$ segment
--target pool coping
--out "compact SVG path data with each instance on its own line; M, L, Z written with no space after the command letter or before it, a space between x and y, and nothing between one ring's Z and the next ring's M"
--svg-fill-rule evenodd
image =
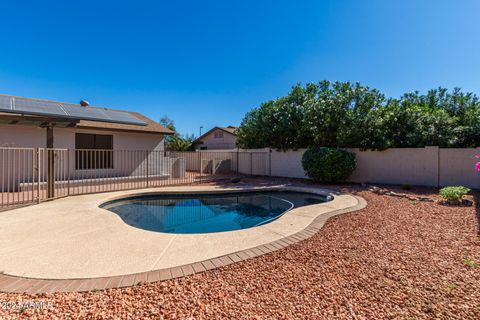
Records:
M368 204L362 197L348 194L358 200L356 205L319 214L305 228L298 232L274 241L257 246L204 260L179 266L123 275L113 276L72 279L42 279L0 274L0 291L4 292L33 294L63 292L83 292L128 287L142 283L150 283L178 278L222 267L234 263L257 257L281 249L312 237L321 229L329 218L345 213L361 210ZM283 185L271 187L251 188L237 191L244 192L266 190L304 191L319 194L318 189L312 189L302 186ZM145 191L130 191L129 196L145 195L159 192ZM111 196L106 200L102 200L101 203L125 197L127 195ZM322 191L335 195L334 191L322 189ZM230 190L217 190L214 192L233 192ZM192 191L191 194L204 193L197 191ZM166 191L172 193L176 191ZM208 193L213 191L205 191Z

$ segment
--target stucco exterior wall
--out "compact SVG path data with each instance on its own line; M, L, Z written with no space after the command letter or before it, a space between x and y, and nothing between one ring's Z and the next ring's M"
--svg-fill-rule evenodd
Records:
M159 134L96 130L69 128L54 128L54 148L67 149L71 151L59 151L56 156L56 170L63 175L69 171L71 179L85 179L103 174L110 176L137 176L142 175L148 170L150 175L170 175L175 159L165 158L164 153L164 136ZM105 134L113 136L113 168L97 170L93 169L85 170L76 170L75 165L75 160L77 156L73 150L75 146L75 133ZM0 147L33 148L46 148L46 129L32 126L14 125L0 125ZM32 177L31 153L29 151L26 166L15 164L20 156L26 157L26 152L16 153L10 150L2 152L3 159L0 167L10 167L8 178L6 173L0 181L0 186L3 180L4 185L11 185L14 189L18 183L31 181ZM45 160L40 168L45 172Z
M220 162L226 160L221 166L223 172L226 169L231 172L236 172L247 175L260 175L262 176L269 175L269 149L254 149L250 150L244 149L231 149L227 150L198 150L195 152L174 152L180 157L186 158L186 167L188 171L194 171L199 172L201 166L203 173L211 173L211 166L214 162L217 166Z
M147 150L164 151L163 135L156 134L98 130L93 130L70 128L54 128L54 148L75 149L75 133L89 133L96 134L113 135L113 146L114 150ZM0 147L37 147L46 148L46 129L33 126L15 125L0 125Z
M198 149L206 147L207 150L230 149L234 149L236 146L236 136L225 131L217 129L213 131L202 139L203 144L199 145L197 148ZM223 138L215 138L215 132L219 132L217 131L223 132Z
M427 147L425 148L394 148L383 151L361 151L358 149L351 150L356 154L357 162L357 168L349 180L355 182L371 182L389 184L405 184L429 186L438 186L439 147Z
M474 157L479 152L475 149L460 149L447 148L439 150L440 159L439 157L439 183L441 186L450 185L463 185L472 188L480 189L480 174L474 169L475 163L479 160Z
M60 148L75 149L75 133L106 134L113 135L114 167L116 174L121 175L142 175L146 168L147 163L149 164L151 173L161 174L163 173L167 174L170 168L168 159L164 159L163 154L156 151L164 151L164 139L163 135L141 133L125 132L120 132L97 130L58 128L54 130L54 144L55 148ZM77 178L81 176L81 170L75 170L74 164L71 164L71 172L75 172ZM155 162L161 162L161 165L155 166L158 172L152 172L153 166ZM146 151L141 153L132 151ZM125 157L129 161L122 161Z
M60 128L54 128L54 148L60 148L75 149L75 133L87 133L94 134L113 135L113 150L139 150L160 151L164 151L164 139L163 135L143 133L113 131L95 130L80 129Z
M191 171L200 172L200 168L202 169L202 173L207 173L212 171L212 167L213 163L217 164L221 161L226 161L224 167L226 166L228 170L232 172L236 172L237 168L236 163L237 159L237 155L235 151L229 150L223 150L203 151L199 150L195 152L186 151L188 152L174 152L174 154L178 154L179 157L185 158L186 164L186 170Z
M303 169L301 162L302 157L305 150L304 149L300 149L295 151L285 151L287 152L272 150L271 159L271 168L272 176L286 177L299 178L307 178Z
M269 149L240 149L240 153L238 158L239 164L239 173L250 175L260 175L258 176L266 175L270 175L270 158Z
M438 187L452 185L461 185L473 188L480 188L480 174L475 171L475 167L477 150L466 148L450 148L427 147L423 148L394 148L383 151L362 151L358 149L352 149L357 159L357 167L348 181L362 183L407 184ZM305 149L284 152L278 151L273 151L271 156L272 176L299 178L307 178L301 164L301 159Z
M0 147L46 147L46 129L33 126L13 125L0 125Z
M348 180L352 182L363 183L396 184L406 184L437 187L452 185L462 185L472 188L480 188L480 174L475 171L475 167L477 150L465 148L452 149L444 149L436 147L426 147L424 148L394 148L383 151L362 151L358 149L350 149L356 154L357 162L357 168ZM230 150L200 151L203 159L231 159L232 168L237 168L237 158L238 160L238 173L247 174L297 178L308 178L305 174L301 162L305 148L294 151L280 151L265 149L238 149L239 155L236 150ZM193 162L187 165L188 169L198 170L198 157L193 157Z

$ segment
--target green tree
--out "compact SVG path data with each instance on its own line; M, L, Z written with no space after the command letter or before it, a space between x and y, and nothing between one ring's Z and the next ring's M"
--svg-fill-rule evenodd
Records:
M357 144L360 146L371 147L371 133L375 133L375 127L370 126L376 121L369 112L379 107L384 101L384 97L376 90L347 82L335 82L323 81L319 83L310 83L303 87L299 84L295 85L287 96L261 104L260 108L251 110L244 118L238 130L238 145L247 148L255 148L270 147L280 149L294 149L312 146L332 146Z
M174 151L191 151L195 149L194 147L194 143L195 137L192 135L180 136L182 135L174 135L167 144L166 146L167 150Z
M165 116L160 119L159 123L165 127L173 131L175 133L172 135L167 135L165 138L165 146L167 150L174 151L184 151L195 150L195 139L196 139L194 135L182 135L177 132L174 121L167 116Z
M174 121L167 116L165 116L160 119L159 123L165 127L175 132L176 132L176 129Z
M304 86L298 84L293 87L287 96L263 103L246 114L238 130L238 145L244 148L255 148L270 147L283 150L318 146L329 147L356 147L364 149L376 149L380 150L391 147L420 147L432 145L443 147L477 147L480 140L480 105L478 97L472 93L464 93L458 87L450 91L444 88L433 89L424 94L418 92L406 93L398 99L387 98L379 91L357 83L322 81L318 83L309 83Z

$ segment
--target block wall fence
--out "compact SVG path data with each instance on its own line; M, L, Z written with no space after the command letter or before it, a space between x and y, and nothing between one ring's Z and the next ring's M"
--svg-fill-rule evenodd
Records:
M407 184L423 186L441 187L451 185L461 185L480 190L480 174L475 169L477 149L471 148L441 148L433 146L422 148L394 148L383 151L362 151L358 149L349 149L356 154L357 162L357 168L349 179L350 182L367 183L394 184ZM265 167L271 176L299 178L307 178L301 164L301 160L305 149L286 152L266 149L247 150L246 151L271 153L266 158Z

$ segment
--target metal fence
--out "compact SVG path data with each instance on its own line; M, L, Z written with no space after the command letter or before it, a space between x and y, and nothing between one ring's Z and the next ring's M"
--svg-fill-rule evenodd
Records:
M0 210L67 196L93 193L176 185L201 183L247 175L269 176L270 166L268 153L262 152L232 151L168 151L134 150L62 149L32 148L0 148Z

